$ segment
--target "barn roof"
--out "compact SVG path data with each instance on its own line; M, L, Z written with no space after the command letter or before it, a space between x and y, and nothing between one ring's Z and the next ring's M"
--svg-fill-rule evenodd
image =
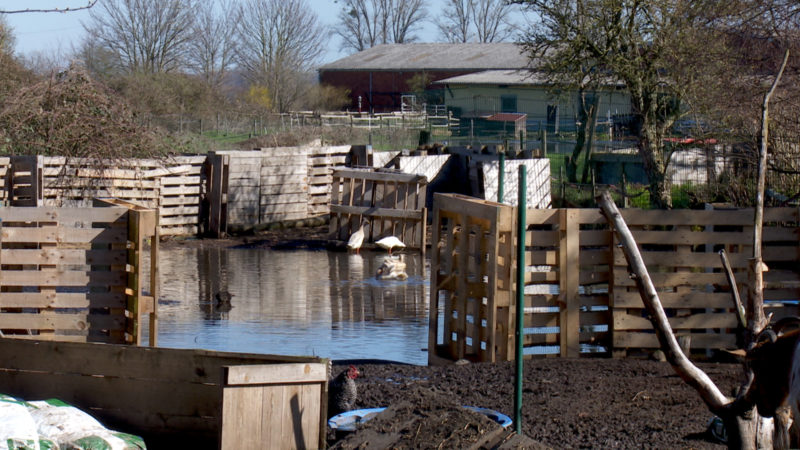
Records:
M366 71L432 70L479 70L502 69L522 69L528 66L528 56L519 45L512 43L468 43L462 44L440 43L414 43L412 44L382 44L346 57L320 67L319 71Z
M526 69L522 70L489 70L451 77L433 82L434 85L497 85L520 86L546 86L552 84L550 80L546 74ZM624 83L608 78L601 81L601 85L605 87L624 87Z
M434 82L434 84L467 84L471 85L478 84L524 85L545 85L550 84L544 75L528 70L487 70L479 72L447 78Z

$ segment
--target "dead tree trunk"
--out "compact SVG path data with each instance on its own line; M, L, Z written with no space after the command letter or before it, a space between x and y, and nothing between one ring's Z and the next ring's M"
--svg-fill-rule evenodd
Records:
M697 391L711 412L721 417L725 423L729 438L729 448L754 449L761 448L765 445L771 448L772 426L772 419L762 419L756 412L753 404L742 396L735 401L725 396L707 375L690 361L681 349L672 330L662 304L633 236L608 192L604 191L597 199L600 208L614 229L643 302L647 310L656 335L669 363L680 377Z

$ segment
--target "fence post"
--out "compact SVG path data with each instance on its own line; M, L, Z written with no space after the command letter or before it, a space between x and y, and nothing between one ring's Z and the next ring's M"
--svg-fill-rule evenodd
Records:
M527 187L526 183L527 179L526 168L525 164L520 164L518 171L519 175L518 182L517 231L516 244L517 248L516 277L516 294L515 363L516 363L514 409L515 413L514 424L516 433L522 433L522 397L524 330L524 320L525 298L524 290L525 266L525 237L527 226L526 209L527 211L526 198Z
M210 166L209 175L207 181L207 197L209 205L208 210L208 227L207 231L211 236L218 237L222 237L226 235L227 231L227 199L228 183L229 155L221 155L214 153L210 153L208 157L208 162Z
M497 202L502 204L504 195L504 183L505 161L505 153L501 152L499 156L498 181L498 195Z
M559 210L559 262L560 270L559 279L560 327L560 351L562 357L578 357L580 353L580 334L579 325L580 303L578 298L579 276L580 272L579 261L579 210L571 208L564 208Z
M560 169L560 192L561 202L560 206L563 207L566 205L566 191L565 172L563 164Z

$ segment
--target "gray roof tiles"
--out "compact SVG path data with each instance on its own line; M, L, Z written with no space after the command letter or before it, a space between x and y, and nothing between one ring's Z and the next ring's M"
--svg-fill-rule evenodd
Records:
M387 71L410 70L480 70L503 69L523 69L528 67L529 58L518 44L511 43L474 43L460 44L438 43L416 43L412 44L382 44L346 57L320 67L320 71L355 70Z

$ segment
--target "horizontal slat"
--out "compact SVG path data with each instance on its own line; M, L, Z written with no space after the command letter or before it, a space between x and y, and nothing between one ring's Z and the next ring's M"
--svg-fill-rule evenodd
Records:
M656 335L651 333L642 333L624 332L620 331L613 334L613 344L614 348L660 348ZM708 348L713 349L736 348L736 337L732 334L691 334L691 348L702 349Z
M48 206L43 206L39 207L0 207L0 218L4 224L10 222L72 222L87 223L92 222L107 223L125 220L128 210L125 208L110 207L106 208L63 208Z
M4 270L2 273L2 280L3 286L30 286L53 287L80 286L123 286L127 284L127 278L125 273L119 272L98 272L47 270Z
M312 383L327 382L327 365L318 363L307 363L305 364L280 364L233 366L225 367L225 381L226 385L252 385L275 384Z
M421 220L422 218L422 212L415 210L398 210L385 208L365 207L338 205L331 205L331 214L347 214L366 215L372 217L383 217L404 219Z
M88 242L101 244L118 243L123 243L127 241L127 229L118 227L112 228L66 228L58 227L36 228L8 227L2 227L2 240L4 243L11 242L23 243L27 242L34 243L38 242L69 243L86 243Z
M127 260L127 251L123 250L95 250L61 249L44 248L42 249L3 249L1 261L8 263L19 264L36 264L53 265L57 264L78 265L102 265L125 264Z
M737 320L735 316L731 311L726 313L699 313L684 317L669 317L668 320L673 330L686 329L729 328L735 328L737 325ZM613 315L614 331L633 330L652 329L652 324L647 318L639 316L630 315L620 311L615 311Z
M712 293L700 292L678 293L663 293L658 294L664 308L732 308L733 301L730 293ZM613 293L614 308L644 308L639 292L623 292L620 288Z
M34 308L125 308L127 300L125 294L121 293L58 293L54 292L36 293L22 293L0 292L0 306L7 308L23 308L27 307Z
M123 330L126 324L126 320L124 316L73 314L37 314L15 313L0 314L0 329L20 329L43 330L76 330L80 331L93 329L96 330Z

